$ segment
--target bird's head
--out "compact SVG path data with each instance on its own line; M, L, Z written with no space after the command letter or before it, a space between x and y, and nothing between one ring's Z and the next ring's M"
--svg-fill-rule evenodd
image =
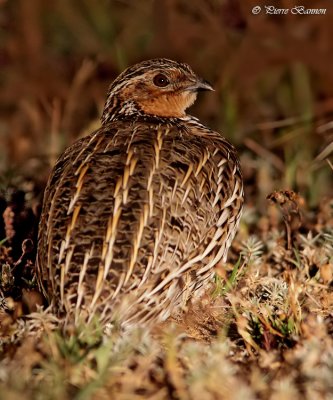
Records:
M117 77L110 87L102 118L102 123L106 123L116 119L120 119L127 116L146 115L154 117L171 118L180 118L186 115L185 110L193 104L196 99L198 91L207 90L213 90L210 84L197 76L187 64L180 63L166 59L152 59L154 60L145 61L130 67Z

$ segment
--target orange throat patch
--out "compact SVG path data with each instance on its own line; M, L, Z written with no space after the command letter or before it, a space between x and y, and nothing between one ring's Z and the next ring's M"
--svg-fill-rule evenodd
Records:
M159 96L143 100L140 100L139 105L143 112L147 114L159 116L164 117L176 117L174 118L184 117L186 114L185 110L193 104L196 99L197 95L195 92L187 91L182 91L182 92L174 94L167 93Z

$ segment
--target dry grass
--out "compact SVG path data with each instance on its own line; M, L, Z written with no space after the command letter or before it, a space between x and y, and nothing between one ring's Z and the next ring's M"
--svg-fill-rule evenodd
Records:
M40 310L20 318L15 317L15 311L23 301L14 302L7 296L1 318L1 325L0 398L11 393L12 399L109 399L305 399L328 399L333 397L332 373L333 357L332 281L333 277L333 203L326 204L314 214L302 211L305 202L292 192L274 193L274 198L284 197L281 214L273 202L259 220L253 218L254 209L246 209L239 235L234 243L230 257L236 262L217 269L215 282L201 299L189 305L189 309L149 332L141 328L128 332L120 332L113 326L102 328L96 320L89 326L63 329L57 319L47 311ZM253 228L257 229L257 237L247 234ZM293 221L302 219L302 225Z
M61 0L54 2L16 0L0 1L2 34L0 38L0 172L0 272L0 399L222 399L333 399L333 342L333 173L332 169L333 59L333 6L328 0L316 1L316 7L327 7L326 16L253 16L250 11L259 1L171 0L131 2L119 1ZM34 266L36 231L42 193L49 170L59 153L72 141L98 127L107 86L124 67L139 60L158 56L170 57L188 62L203 76L214 83L217 92L202 97L191 112L224 134L239 147L246 186L246 206L239 233L230 252L228 264L219 266L215 280L202 299L190 305L187 311L149 332L140 329L124 334L111 327L103 329L98 323L64 331L56 318L39 306L44 302L35 289ZM294 5L287 0L278 2L279 8ZM303 5L313 7L313 2L303 1Z

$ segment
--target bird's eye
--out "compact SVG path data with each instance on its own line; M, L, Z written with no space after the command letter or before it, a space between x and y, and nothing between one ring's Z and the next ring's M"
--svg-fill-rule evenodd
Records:
M161 87L165 87L170 83L167 77L163 74L158 74L154 77L153 81L156 86Z

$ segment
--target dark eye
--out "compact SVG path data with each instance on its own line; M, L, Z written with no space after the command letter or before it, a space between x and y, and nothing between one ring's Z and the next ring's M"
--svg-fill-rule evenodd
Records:
M169 80L168 79L164 74L158 74L154 77L153 81L156 86L161 87L165 87L169 84Z

